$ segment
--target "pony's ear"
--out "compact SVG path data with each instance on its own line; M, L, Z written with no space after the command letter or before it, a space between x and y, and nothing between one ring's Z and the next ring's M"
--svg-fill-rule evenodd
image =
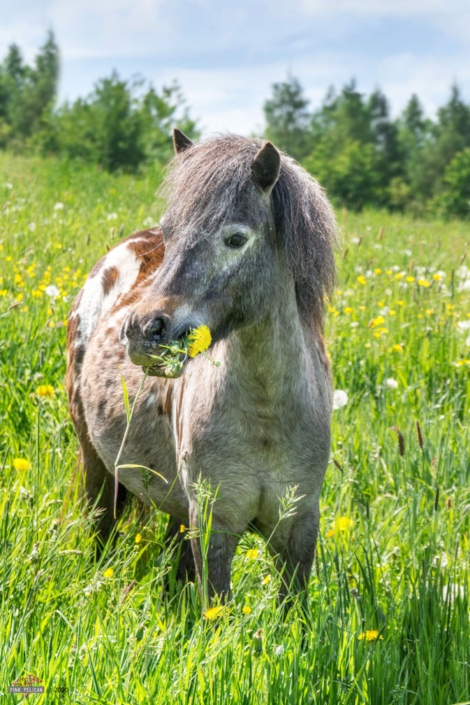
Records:
M173 129L173 142L175 154L181 153L193 145L193 143L182 131L177 128Z
M270 195L273 188L278 179L280 171L281 159L280 155L278 151L271 142L267 141L257 154L251 166L252 177L254 182L266 195Z

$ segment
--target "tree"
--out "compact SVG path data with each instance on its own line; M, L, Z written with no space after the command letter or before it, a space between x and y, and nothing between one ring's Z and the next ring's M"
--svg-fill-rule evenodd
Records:
M57 90L59 65L59 51L52 32L49 32L48 39L37 55L34 67L27 66L23 61L19 47L14 44L10 46L7 56L0 69L0 119L8 128L9 140L17 143L23 143L45 126L53 109Z
M263 106L266 122L265 136L283 150L297 159L302 159L311 149L309 127L311 116L308 110L309 100L304 97L302 86L297 79L289 75L286 82L272 84L272 98L266 101Z
M68 158L97 163L108 171L136 171L141 165L155 161L166 162L172 153L171 131L176 122L191 136L197 135L196 123L190 119L178 84L163 88L160 94L152 87L143 92L143 81L139 79L132 81L122 80L114 71L110 78L99 80L89 98L76 100L72 105L64 105L53 116L47 138L43 143L44 151L56 152Z
M443 192L437 197L436 202L438 209L442 211L444 215L465 218L470 218L470 148L467 148L456 154L446 168L443 180Z

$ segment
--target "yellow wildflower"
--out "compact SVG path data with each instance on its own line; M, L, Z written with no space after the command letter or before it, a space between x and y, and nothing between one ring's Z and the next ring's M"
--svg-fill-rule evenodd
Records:
M190 332L189 337L190 344L188 351L189 356L193 358L210 347L212 340L211 334L209 329L206 325L202 325Z
M331 538L336 534L349 532L355 522L350 518L344 516L336 518L334 528L330 529L326 534L326 538Z
M105 570L103 574L105 578L112 578L114 574L114 572L113 568L110 567Z
M403 352L403 345L401 344L394 344L392 347L392 351L398 352L401 353Z
M137 544L141 542L142 540L142 535L138 533L135 537L135 543Z
M1 297L5 297L6 296L8 292L7 289L1 289L0 291L0 295Z
M242 610L243 614L247 615L251 613L252 611L250 607L246 605L242 608Z
M266 575L262 580L262 585L266 585L270 583L271 581L271 575Z
M40 385L37 387L36 392L37 396L44 398L49 397L53 397L55 393L53 386L48 384L44 384L46 385Z
M363 275L359 275L357 278L357 282L362 285L365 285L366 283L366 279Z
M180 533L184 533L186 530L186 528L184 524L180 524L179 531Z
M347 517L339 517L336 521L336 527L338 531L347 531L353 526L354 522L351 518Z
M31 296L34 298L40 298L42 295L42 291L38 289L35 289L31 291Z
M370 320L369 326L370 328L374 328L378 326L381 326L385 321L385 320L384 316L379 316Z
M205 620L211 621L216 619L222 616L228 612L228 610L225 606L219 605L220 606L213 607L206 610L203 615Z
M418 279L418 285L423 287L428 288L431 286L430 282L422 278Z
M259 553L259 551L255 549L248 549L246 553L246 557L249 559L255 559L258 557Z
M437 273L436 273L432 275L432 277L435 281L439 281L443 278L441 274Z
M31 466L31 462L24 458L15 458L13 461L13 466L15 470L19 471L23 471L28 470Z
M353 308L349 307L345 307L344 309L344 313L349 314L351 314L353 312Z
M379 637L379 631L377 630L366 630L366 631L358 636L359 641L364 639L369 642L372 641L376 641L379 639L383 640L383 636L381 634Z
M376 275L380 275L382 272L383 271L379 268L376 268L374 271L374 272Z

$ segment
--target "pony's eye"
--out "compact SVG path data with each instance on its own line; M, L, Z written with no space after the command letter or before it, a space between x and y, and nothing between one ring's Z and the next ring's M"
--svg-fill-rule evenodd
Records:
M236 233L227 238L225 243L228 247L235 248L241 248L247 241L247 237L240 233Z

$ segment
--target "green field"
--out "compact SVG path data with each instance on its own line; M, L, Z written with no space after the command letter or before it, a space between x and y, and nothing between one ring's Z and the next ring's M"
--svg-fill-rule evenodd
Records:
M336 389L347 391L348 403L334 412L332 456L322 494L321 534L309 591L313 615L302 638L302 612L295 606L283 622L275 600L278 579L263 544L254 536L243 537L233 565L233 600L228 610L212 620L202 619L198 592L193 584L162 594L163 576L171 570L171 556L162 552L165 516L139 517L139 507L131 506L121 525L116 549L106 551L98 564L93 561L93 528L80 500L76 466L77 444L69 418L64 390L66 319L71 303L91 266L121 237L158 221L159 205L154 196L161 175L156 172L141 180L36 160L0 156L0 691L2 703L19 703L21 696L8 694L8 687L26 671L44 680L45 695L30 695L31 703L263 704L448 705L470 701L469 563L470 559L469 423L470 318L469 223L421 221L382 212L337 213L344 237L338 256L338 288L329 310L327 331Z

